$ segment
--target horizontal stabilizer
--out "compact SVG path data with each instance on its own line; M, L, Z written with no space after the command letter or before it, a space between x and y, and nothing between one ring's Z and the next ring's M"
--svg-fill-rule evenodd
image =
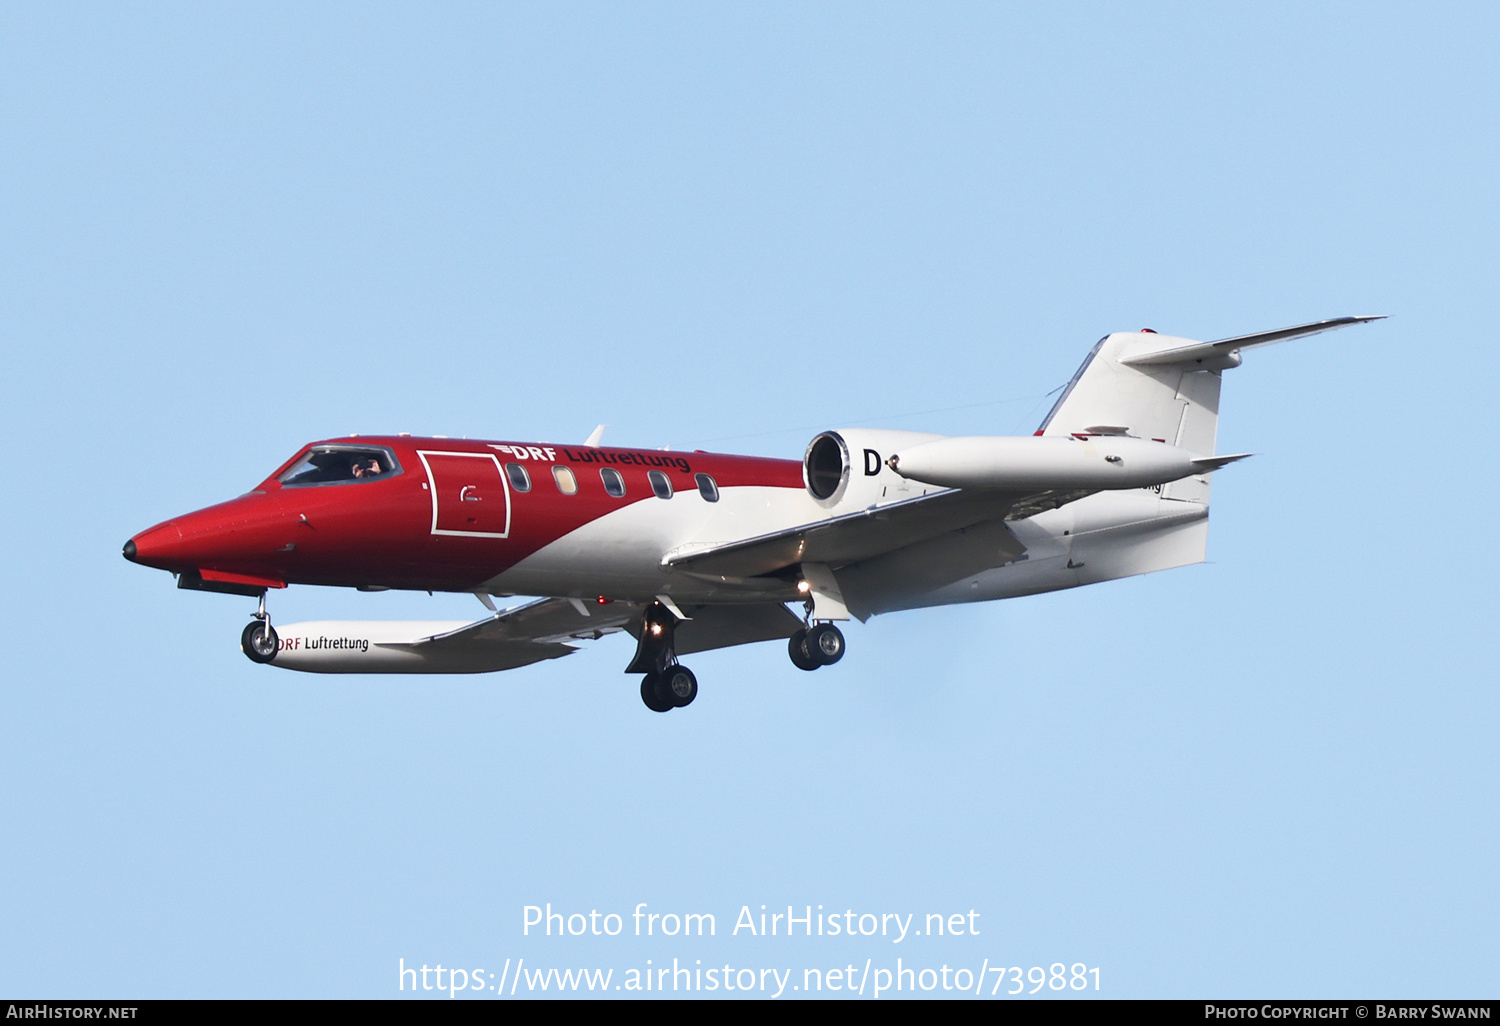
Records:
M1192 460L1191 465L1204 473L1216 470L1226 465L1256 455L1252 453L1236 454L1202 458Z
M1343 327L1383 319L1386 315L1362 315L1337 318L1210 342L1200 342L1171 338L1163 339L1169 347L1139 349L1121 357L1119 362L1125 365L1136 366L1200 362L1218 357L1225 357L1242 349L1308 336Z

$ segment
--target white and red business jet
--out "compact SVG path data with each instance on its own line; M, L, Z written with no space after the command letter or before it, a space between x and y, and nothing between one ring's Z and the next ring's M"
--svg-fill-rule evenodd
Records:
M1211 472L1243 456L1214 455L1221 373L1240 364L1243 349L1380 318L1346 317L1208 343L1143 331L1111 334L1096 345L1033 437L965 437L866 429L827 431L813 438L802 461L601 447L597 433L581 446L362 435L310 444L247 495L161 523L126 542L125 558L176 573L179 587L260 597L259 609L241 637L250 659L289 669L330 673L459 673L501 670L571 654L582 640L628 630L638 642L626 672L643 674L641 699L656 712L690 704L697 695L697 679L677 658L688 653L764 640L788 639L791 662L807 671L838 662L846 644L835 622L917 607L997 599L1067 588L1199 562L1205 558ZM273 629L265 608L265 590L294 584L474 593L494 614L475 622L305 622ZM498 612L492 596L545 596Z

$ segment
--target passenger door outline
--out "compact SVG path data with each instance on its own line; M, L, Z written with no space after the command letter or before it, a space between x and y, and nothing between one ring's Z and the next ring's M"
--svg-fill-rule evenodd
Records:
M509 485L497 456L487 453L418 450L427 474L432 502L431 535L507 539L511 520L511 502ZM464 511L459 502L483 502L483 493L492 491L496 483L504 505L503 530L497 531L480 529L496 525L481 521L481 528L471 529L457 528L451 525L461 522ZM487 468L473 463L472 470L450 462L455 459L487 460ZM455 493L441 504L439 493L446 489ZM440 519L446 519L450 526L440 527Z

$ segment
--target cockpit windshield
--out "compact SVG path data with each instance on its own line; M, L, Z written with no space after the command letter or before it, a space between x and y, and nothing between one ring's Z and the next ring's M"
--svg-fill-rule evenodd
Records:
M335 484L381 479L399 472L400 468L392 452L386 448L350 445L316 445L277 478L283 486Z

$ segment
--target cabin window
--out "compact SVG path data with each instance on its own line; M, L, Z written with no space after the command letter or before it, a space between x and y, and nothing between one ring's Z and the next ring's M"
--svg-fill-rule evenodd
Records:
M339 484L387 478L401 470L389 449L348 445L320 445L312 448L291 467L279 476L278 481L285 486Z
M625 496L626 492L624 479L620 472L612 468L601 468L600 475L606 491L610 496L618 498Z
M657 470L648 471L648 479L656 496L662 499L670 499L673 494L673 489L669 478L664 472Z
M707 474L699 473L694 476L696 484L702 498L708 502L717 502L719 498L719 491L714 478Z
M552 473L560 493L567 495L577 494L578 486L575 474L567 467L559 465L552 467Z
M531 488L531 482L527 470L518 463L511 462L505 464L504 468L513 491L520 493L528 492Z

